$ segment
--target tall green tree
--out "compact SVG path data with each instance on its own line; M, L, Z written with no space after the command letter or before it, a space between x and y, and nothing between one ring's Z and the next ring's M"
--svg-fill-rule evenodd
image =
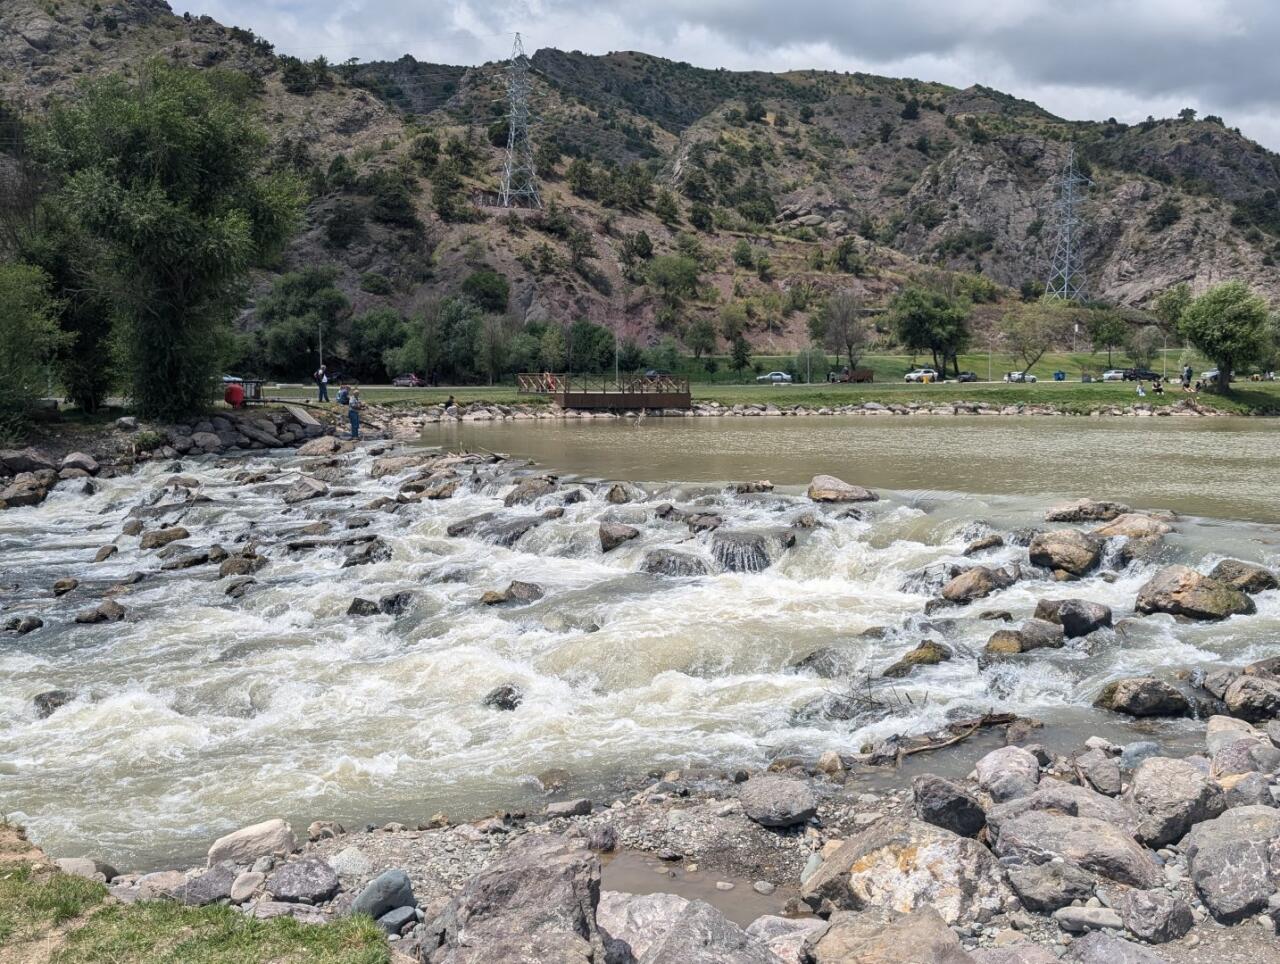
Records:
M1123 344L1129 334L1129 326L1117 311L1103 309L1091 312L1087 321L1087 329L1094 352L1106 349L1108 357L1107 368L1111 368L1113 350Z
M750 346L742 332L738 332L733 338L731 348L731 367L740 377L742 372L751 364L751 353Z
M321 346L325 348L326 358L339 355L339 341L346 333L346 321L350 306L347 298L335 285L337 270L332 267L311 266L281 276L269 293L259 300L255 312L259 326L253 334L253 348L242 355L242 362L256 373L298 378L308 376L319 365Z
M291 173L265 173L267 138L255 118L246 77L171 65L158 60L144 66L135 82L117 75L88 85L76 100L53 107L43 137L43 155L55 187L47 199L101 250L95 279L114 307L115 334L128 391L142 415L155 418L178 418L206 407L213 393L216 376L231 344L231 321L243 301L249 269L276 255L296 225L303 187Z
M699 359L702 355L714 352L717 338L715 324L711 319L705 316L700 316L689 325L684 337L685 346L692 352L695 359Z
M58 306L50 293L50 279L42 269L25 263L0 264L0 436L7 439L17 437L24 423L31 403L45 392L55 350L67 339L57 325Z
M847 358L850 369L855 369L870 340L869 326L862 316L862 301L854 292L846 290L834 293L811 317L809 323L810 334L815 343L819 344L839 355L843 352Z
M971 336L968 322L972 307L967 300L950 296L941 291L913 284L899 292L890 303L889 316L898 342L913 352L929 351L931 355L934 369L945 375L948 361L953 361L958 372L958 355L968 346Z
M1267 303L1241 282L1228 282L1216 286L1190 302L1180 315L1179 330L1192 344L1213 361L1218 370L1217 390L1226 392L1237 368L1256 361L1266 354L1270 336Z

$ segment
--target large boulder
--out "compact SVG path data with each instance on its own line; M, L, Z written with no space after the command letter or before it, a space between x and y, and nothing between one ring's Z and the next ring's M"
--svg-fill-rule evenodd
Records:
M1015 746L1007 746L991 751L975 764L978 787L998 802L1028 795L1035 791L1040 777L1039 762L1033 754L1023 748Z
M1052 913L1060 908L1072 905L1076 901L1086 901L1094 896L1096 881L1094 875L1064 861L1051 861L1044 863L1014 863L1006 868L1006 877L1011 888L1028 910L1044 913Z
M1099 929L1074 941L1060 960L1069 964L1167 964L1166 959L1148 948Z
M1031 618L1015 629L999 629L989 638L985 648L986 652L994 654L1015 654L1045 648L1062 648L1065 644L1065 633L1062 625L1039 618Z
M766 944L749 935L708 903L692 899L680 912L667 932L652 943L643 958L644 964L778 964L778 959Z
M1105 605L1080 599L1069 599L1059 600L1043 599L1038 601L1034 614L1036 618L1058 624L1063 628L1064 635L1068 638L1082 637L1112 624L1112 610Z
M1179 939L1189 932L1194 924L1193 910L1188 902L1163 890L1138 890L1130 889L1121 891L1116 901L1116 908L1127 931L1147 943L1160 944Z
M416 905L416 901L408 875L402 869L389 869L368 882L355 898L349 911L353 915L365 914L376 919L397 908ZM350 853L356 848L348 848L332 859L340 865L334 869L340 871L354 862ZM356 851L361 859L364 855Z
M1197 892L1215 918L1224 923L1234 923L1262 911L1280 881L1280 861L1275 860L1280 843L1280 810L1262 806L1247 806L1228 810L1217 818L1197 825L1182 843L1187 856L1189 873Z
M331 456L351 452L355 447L353 442L339 439L335 436L322 436L311 440L298 447L296 451L298 456Z
M872 908L905 912L932 906L948 924L971 922L999 907L1007 892L999 864L983 844L939 827L910 818L896 817L883 819L848 840L803 883L802 896L812 907L827 901L836 909L861 910Z
M1084 575L1096 567L1101 559L1102 539L1070 528L1037 534L1028 547L1031 564L1075 576Z
M907 913L886 911L857 913L839 912L832 915L827 928L805 944L803 960L812 964L966 964L972 960L965 952L957 936L934 908L924 906Z
M1260 722L1280 717L1280 679L1258 675L1240 675L1228 686L1224 694L1223 699L1229 712L1235 717L1252 722Z
M978 799L959 784L932 774L922 774L912 780L914 810L917 817L924 822L940 827L958 835L969 837L976 836L986 825L985 813Z
M739 799L747 816L762 826L776 828L789 827L806 821L816 814L817 800L813 790L807 781L776 775L765 775L750 779L740 788Z
M1068 522L1109 521L1130 511L1129 506L1116 502L1079 499L1058 504L1047 510L1044 517L1046 522Z
M1225 805L1221 790L1201 769L1184 760L1154 757L1142 762L1134 772L1126 800L1140 816L1136 837L1151 847L1156 848L1177 842L1196 824L1215 818L1223 812Z
M558 836L525 836L509 846L501 858L467 880L433 925L444 947L454 951L454 960L520 960L503 955L513 942L536 938L554 943L558 955L547 960L595 960L597 948L603 956L603 941L596 924L596 910L600 896L600 861L582 842Z
M1028 810L1008 818L989 813L989 826L996 828L994 850L998 856L1030 863L1045 863L1060 858L1080 869L1116 882L1144 888L1156 887L1164 879L1151 854L1120 827L1096 818L1073 816L1054 810Z
M1172 526L1160 519L1142 513L1125 513L1104 525L1093 530L1094 535L1104 538L1122 537L1135 540L1157 539L1171 531Z
M1119 760L1114 756L1098 748L1090 748L1073 756L1071 761L1075 773L1081 784L1099 793L1113 797L1118 796L1122 789L1122 778Z
M1253 613L1257 609L1251 598L1242 592L1201 574L1186 566L1174 565L1160 570L1139 590L1135 606L1138 612L1146 614L1163 613L1203 620L1222 620L1232 615Z
M747 935L767 946L781 964L806 964L802 954L804 946L816 942L830 925L818 918L791 918L765 914L753 921L746 929Z
M875 501L879 498L875 493L862 487L850 484L830 475L817 475L812 480L807 491L808 496L812 501L829 503Z
M316 904L327 900L335 895L340 887L339 878L329 864L317 857L307 857L289 862L277 868L266 881L267 887L276 900L297 903Z
M769 567L773 561L771 551L773 539L765 533L743 530L732 530L718 529L712 537L711 550L713 556L723 571L732 572L760 572Z
M1170 684L1154 677L1135 677L1113 681L1106 684L1094 702L1094 706L1136 717L1177 717L1190 715L1191 709L1190 703L1182 693Z
M1231 744L1243 739L1247 739L1263 743L1267 742L1267 736L1263 731L1242 720L1222 715L1215 715L1210 717L1206 724L1205 742L1211 757L1216 756Z
M1259 565L1241 561L1228 559L1220 561L1209 574L1210 578L1239 591L1251 594L1280 588L1280 582L1274 572Z
M664 548L654 548L646 553L642 566L645 571L657 575L678 577L701 576L709 573L709 567L703 559L690 553Z
M251 864L258 858L264 856L286 856L297 850L297 842L290 825L282 819L276 818L243 828L217 839L208 851L208 867L228 859L238 864Z
M951 660L953 655L951 649L939 643L927 640L922 642L884 670L882 675L887 678L902 678L908 676L916 667L936 665Z
M177 541L189 538L190 534L188 530L180 525L146 532L141 536L140 548L144 550L157 549Z
M308 476L303 476L295 481L284 494L284 502L291 505L323 497L329 494L328 486L321 480Z
M675 894L659 893L640 895L610 891L602 891L596 913L596 921L599 928L615 942L624 943L635 961L643 960L653 944L662 938L673 928L690 901Z
M964 604L987 596L1000 589L1006 588L1014 582L1013 577L1003 569L994 569L984 566L977 566L956 575L943 585L941 592L942 598L954 604Z
M613 522L605 522L600 524L598 534L602 552L606 553L639 536L640 532L637 528L625 524Z
M549 476L539 476L522 479L504 496L504 505L509 507L531 503L555 491L557 487L556 478Z

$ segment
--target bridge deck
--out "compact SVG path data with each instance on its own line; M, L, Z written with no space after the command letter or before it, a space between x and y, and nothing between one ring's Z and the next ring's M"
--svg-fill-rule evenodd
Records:
M573 375L561 373L528 373L517 375L518 393L546 395L563 408L582 409L626 410L692 407L688 378L664 375L650 376L627 376L617 380L595 376Z

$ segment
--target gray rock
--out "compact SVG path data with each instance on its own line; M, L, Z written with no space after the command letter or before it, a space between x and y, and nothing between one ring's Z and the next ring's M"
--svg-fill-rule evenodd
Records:
M347 615L362 616L371 616L379 614L379 608L376 602L359 597L354 597L347 610Z
M986 817L979 800L958 784L931 774L924 774L914 778L912 783L915 813L920 820L966 837L976 836L986 825Z
M588 816L592 811L592 801L586 797L572 800L552 803L546 807L546 815L551 818L564 818L576 816Z
M798 671L807 672L824 679L836 679L848 674L853 668L852 660L840 651L832 647L821 647L792 664L792 668Z
M230 889L229 896L230 902L235 905L241 905L251 898L265 882L265 874L251 870L238 873Z
M247 864L261 856L287 855L296 851L296 840L289 824L277 818L237 830L216 840L208 852L208 863L210 867L225 860L240 864Z
M1031 564L1077 576L1084 575L1096 567L1100 561L1103 542L1098 537L1072 529L1063 529L1039 534L1029 544L1029 556Z
M1076 756L1072 761L1077 777L1085 784L1100 793L1114 797L1120 794L1122 787L1121 772L1119 762L1116 758L1098 749L1090 749Z
M730 572L760 572L772 565L771 540L766 534L758 532L719 529L713 534L711 548L712 554L722 570Z
M1273 571L1257 565L1237 560L1223 560L1209 573L1210 577L1234 589L1250 594L1254 594L1265 591L1280 588L1280 582Z
M826 922L816 918L789 918L765 914L755 920L746 928L747 935L764 944L782 964L802 964L801 952L805 943L817 941L829 926Z
M334 896L341 887L338 876L325 861L317 857L306 857L300 860L291 861L276 869L267 880L267 888L276 899L282 901L316 904L327 900Z
M1060 857L1084 870L1117 882L1144 888L1156 887L1162 878L1154 857L1119 827L1095 818L1071 816L1060 812L1032 810L998 821L994 850L999 857L1017 858L1026 862L1041 863ZM994 814L988 814L989 823Z
M331 867L340 877L361 878L368 876L374 868L373 862L365 853L355 846L350 846L329 858L328 862Z
M62 873L102 882L108 882L118 876L118 871L111 866L100 861L84 857L60 858L53 862Z
M1136 602L1137 611L1144 614L1165 613L1203 620L1221 620L1235 614L1251 614L1257 610L1253 600L1245 594L1183 565L1173 565L1160 570L1139 590Z
M1102 929L1119 930L1124 928L1119 914L1107 907L1083 907L1067 906L1059 909L1052 914L1053 918L1063 930L1074 933L1079 933Z
M1161 847L1178 841L1196 824L1217 817L1226 807L1219 787L1194 765L1183 760L1154 757L1143 762L1134 773L1126 799L1141 816L1136 836L1150 847Z
M544 496L553 492L558 487L555 478L551 476L539 476L522 479L515 486L504 498L504 504L509 507L531 503Z
M807 495L812 501L841 503L850 502L874 501L879 498L875 493L862 487L850 484L833 476L819 475L813 478L807 490Z
M954 576L941 587L940 594L942 599L949 603L960 605L983 598L1000 589L1006 588L1015 581L1007 571L984 566L976 566Z
M416 908L407 906L389 911L377 919L378 926L388 935L397 935L402 933L407 925L416 920Z
M673 894L659 893L638 895L608 891L602 891L595 919L599 927L617 941L623 942L635 961L643 960L653 944L669 933L689 903L687 899Z
M953 931L933 907L923 906L909 913L901 914L886 911L842 912L832 914L827 929L817 933L804 946L802 959L809 964L938 964L968 964L971 960Z
M1241 675L1233 680L1224 692L1223 699L1232 716L1252 722L1260 722L1280 717L1280 679L1256 675Z
M518 687L512 684L502 684L489 691L483 699L483 705L502 711L513 711L519 707L523 700L523 693Z
M1014 746L1006 746L990 752L980 759L975 766L979 788L989 794L998 802L1004 801L1031 794L1035 790L1040 778L1039 763L1033 754L1024 749Z
M643 960L645 964L778 964L778 960L766 944L750 936L709 904L694 899L681 911L670 929L651 945Z
M497 605L512 602L519 604L527 604L539 600L544 594L543 590L535 584L514 580L503 591L488 591L483 594L480 601L482 605Z
M41 618L31 615L15 616L8 618L3 625L3 629L18 636L23 636L45 625Z
M753 778L741 786L739 797L748 818L763 826L781 828L805 822L816 814L817 800L813 790L806 781L774 775L766 775Z
M607 553L627 542L638 537L640 533L639 529L632 526L614 522L604 522L599 525L598 535L602 552Z
M174 896L183 903L192 906L201 906L230 899L232 887L239 874L237 867L232 861L222 861L209 868L206 872L188 881L176 890Z
M1153 677L1146 676L1121 679L1107 684L1094 702L1095 706L1137 717L1162 716L1185 716L1190 714L1191 708L1188 699L1172 685Z
M381 613L391 615L401 615L409 609L415 596L411 591L404 590L398 592L381 596L378 602L378 608Z
M1045 913L1049 913L1078 901L1086 901L1093 897L1096 880L1093 875L1070 863L1063 861L1051 861L1042 864L1020 863L1006 867L1006 874L1010 886L1028 910Z
M651 574L678 577L686 577L706 575L710 571L706 562L699 557L686 552L662 548L650 549L644 558L643 569Z
M364 914L377 919L395 908L417 905L408 875L401 869L392 869L384 872L369 882L356 897L349 912L353 915Z
M1234 923L1256 914L1266 907L1268 897L1275 891L1280 868L1272 861L1280 838L1280 811L1267 807L1241 807L1227 811L1217 818L1197 825L1183 843L1191 879L1199 895L1215 918L1224 923Z
M1161 745L1153 741L1136 741L1125 745L1119 759L1122 770L1131 771L1137 768L1142 762L1159 754Z
M1079 599L1055 600L1044 599L1037 602L1034 617L1061 625L1067 638L1081 637L1112 624L1112 612L1110 608L1102 604Z
M1280 751L1267 740L1247 737L1236 741L1220 749L1213 755L1211 772L1214 777L1222 777L1255 772L1271 774L1280 769Z
M1073 942L1061 960L1070 964L1167 964L1165 958L1146 947L1123 939L1106 931L1095 931Z
M295 504L323 497L329 494L328 486L318 479L304 476L296 481L285 493L284 500L286 504Z
M1193 910L1188 902L1163 890L1124 890L1118 896L1116 906L1126 930L1147 943L1160 944L1179 939L1189 932L1194 924Z
M1251 772L1219 778L1218 783L1222 787L1226 809L1244 806L1277 806L1277 802L1271 791L1270 779L1257 772Z
M1044 517L1046 522L1065 522L1110 521L1131 511L1129 506L1117 502L1081 499L1058 504L1047 510Z
M33 699L37 719L46 719L60 708L73 701L76 695L72 692L65 690L51 690L36 695Z

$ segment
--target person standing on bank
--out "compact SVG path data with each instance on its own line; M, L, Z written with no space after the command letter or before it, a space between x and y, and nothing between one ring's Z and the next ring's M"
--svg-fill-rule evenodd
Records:
M360 394L358 389L354 389L351 393L348 405L348 412L351 431L350 435L353 440L359 440L360 436L360 410L364 408L364 403L360 399Z
M325 365L321 364L318 370L314 373L313 377L318 387L318 402L329 402L327 387L329 379Z

